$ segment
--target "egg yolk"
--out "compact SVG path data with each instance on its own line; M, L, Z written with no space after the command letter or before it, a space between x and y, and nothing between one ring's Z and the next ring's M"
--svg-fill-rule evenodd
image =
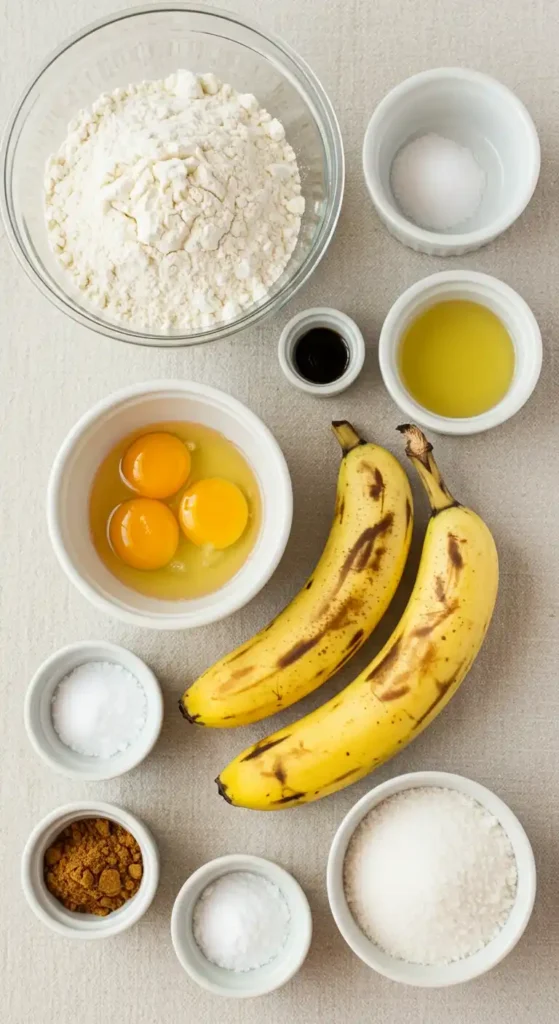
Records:
M181 500L179 516L181 525L186 537L198 546L209 545L219 550L227 548L236 542L242 535L247 525L249 512L247 501L239 487L231 482L220 478L211 478L201 480L186 491Z
M162 568L174 557L179 539L179 528L176 518L168 507L159 501L148 498L137 498L124 502L115 509L109 521L109 539L114 551L120 559L128 565L137 569L150 570Z
M175 494L187 481L191 466L191 457L188 448L177 436L163 432L156 432L139 437L128 449L122 459L121 470L124 480L134 491L145 497L162 499Z

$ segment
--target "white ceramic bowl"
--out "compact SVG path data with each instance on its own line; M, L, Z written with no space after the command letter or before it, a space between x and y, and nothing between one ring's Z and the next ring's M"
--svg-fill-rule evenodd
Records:
M463 68L440 68L415 75L394 88L380 103L369 122L363 144L363 169L371 198L382 221L397 239L415 250L438 256L460 255L485 245L510 227L525 209L536 187L540 169L540 145L534 124L524 105L509 89L489 76ZM390 179L392 164L397 154L407 142L428 133L436 133L470 149L486 177L484 196L474 216L460 228L443 232L430 231L416 225L402 213L392 192Z
M64 441L53 465L48 485L47 513L50 538L59 562L71 581L97 608L132 625L169 630L201 626L222 619L242 607L259 592L271 576L281 559L290 533L292 518L292 491L289 473L283 454L269 429L244 405L225 393L199 383L169 380L135 385L109 396L80 419ZM121 438L143 426L172 420L198 422L218 430L240 449L255 473L260 488L262 503L262 521L259 535L249 557L237 574L217 591L199 598L181 601L167 601L144 596L127 587L113 576L96 553L88 528L88 504L91 485L99 464Z
M410 287L398 298L390 310L383 325L379 341L379 362L384 383L392 398L408 418L437 433L463 435L481 432L504 422L520 410L532 393L540 375L542 360L542 343L540 330L533 314L524 299L508 285L491 276L475 272L458 270L441 272L423 279ZM398 352L402 336L409 325L425 310L436 303L455 299L472 301L484 305L497 315L509 332L515 350L515 371L509 390L502 400L489 410L477 416L452 418L438 415L418 404L405 387L398 366Z
M361 331L355 321L341 311L328 307L316 307L299 312L288 322L281 333L278 348L278 355L281 368L288 381L301 390L319 397L328 397L345 391L357 378L362 370L365 358L365 342ZM347 367L340 378L328 384L315 384L307 380L299 373L294 359L296 343L303 334L312 329L325 327L335 331L345 340L349 354Z
M193 873L183 885L174 903L171 922L171 935L176 954L185 971L203 988L217 995L242 998L260 996L273 991L289 981L298 971L306 958L312 935L312 919L308 901L298 882L285 870L269 860L253 856L240 854L226 856L210 861ZM291 930L285 946L276 959L260 968L244 972L234 972L218 967L207 960L195 942L192 930L193 911L199 898L206 887L220 877L234 871L254 872L267 878L279 888L287 902L291 918Z
M52 769L71 778L87 781L105 780L123 774L141 763L155 745L160 732L163 715L163 699L157 679L145 663L131 652L112 643L101 641L85 641L68 646L57 651L41 665L30 683L25 699L24 716L28 736L35 750ZM92 661L117 663L137 677L145 693L147 707L145 725L133 743L125 750L109 758L102 758L83 755L67 747L59 738L54 728L52 718L52 697L60 681L70 672L78 666Z
M31 908L37 917L55 932L68 938L89 939L108 938L126 930L136 923L148 909L154 897L159 881L159 854L151 832L139 819L129 812L112 804L96 801L81 801L59 807L46 816L33 830L25 846L22 859L21 878L24 893ZM142 852L143 874L141 884L135 896L121 908L104 917L68 911L49 892L44 881L44 855L48 847L70 822L89 817L103 817L114 821L126 828L135 838Z
M533 853L528 837L518 819L502 800L486 788L464 777L444 772L428 771L412 773L396 777L376 787L359 800L343 820L334 838L329 855L327 871L327 886L330 905L337 926L348 945L361 960L380 974L394 981L421 987L444 987L472 980L490 970L508 955L520 939L529 921L534 904L536 888L536 871ZM388 798L402 791L421 787L440 787L453 789L474 799L497 818L510 839L517 863L518 884L515 902L504 926L497 936L484 948L470 957L443 966L427 966L409 963L395 958L383 951L364 935L352 915L345 897L343 881L343 871L347 847L357 827L370 810Z

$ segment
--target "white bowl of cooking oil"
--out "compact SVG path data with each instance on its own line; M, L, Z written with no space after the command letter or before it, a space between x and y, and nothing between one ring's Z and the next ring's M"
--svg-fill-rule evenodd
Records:
M290 533L292 518L292 491L289 472L280 447L264 423L243 404L222 391L195 382L171 380L133 385L108 397L88 411L69 433L56 456L49 480L47 499L47 517L51 542L57 558L69 579L97 608L131 625L167 630L191 628L215 622L241 608L259 592L275 570L283 554ZM158 424L189 424L211 429L235 449L251 472L260 512L252 546L234 575L217 588L186 599L171 598L135 589L109 568L93 538L90 517L92 492L99 468L125 438L157 429ZM103 519L102 535L106 538L107 520Z
M438 256L460 255L477 249L493 240L510 227L524 211L536 187L540 169L540 145L533 121L519 98L505 86L489 76L464 68L437 68L420 73L399 84L384 98L373 113L365 135L363 149L363 169L370 196L380 218L393 236L412 249ZM409 144L426 139L433 143L430 162L413 160L414 174L408 181L405 197L400 194L393 174L399 156ZM416 207L418 190L428 188L437 215L446 207L452 215L446 222L438 217L422 225L412 218L408 205ZM478 199L468 211L464 206L464 194L472 185L471 174L481 179Z
M489 275L463 270L442 272L423 279L410 287L393 304L382 327L379 343L380 370L387 390L406 417L427 429L442 434L467 435L484 431L503 423L520 410L532 393L540 375L542 360L541 334L536 319L524 299L507 284Z

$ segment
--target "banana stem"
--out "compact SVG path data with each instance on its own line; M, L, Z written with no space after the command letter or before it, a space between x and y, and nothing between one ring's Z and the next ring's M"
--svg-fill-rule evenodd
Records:
M423 433L416 425L404 424L397 427L406 439L406 454L412 461L425 488L432 510L434 514L458 504L446 486L432 453L433 447Z
M332 421L332 430L340 445L344 455L348 454L351 450L358 446L366 443L357 433L351 424L347 420L341 421Z

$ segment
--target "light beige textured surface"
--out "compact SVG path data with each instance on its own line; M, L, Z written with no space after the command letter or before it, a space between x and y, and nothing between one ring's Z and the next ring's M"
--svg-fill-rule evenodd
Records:
M265 1018L279 1024L327 1022L406 1024L551 1024L559 1018L559 779L558 618L559 536L557 527L559 419L558 304L559 7L549 0L274 0L237 0L226 5L282 35L310 62L329 91L341 121L348 163L348 184L341 222L326 260L291 308L254 331L212 347L168 353L125 347L81 330L47 303L24 276L0 234L1 620L1 885L0 1018L8 1024L179 1024L259 1024ZM439 439L436 450L453 490L485 516L495 533L503 565L498 609L485 648L457 698L422 738L377 776L314 806L271 816L233 809L218 799L212 779L232 754L262 732L262 726L238 732L206 732L187 727L175 705L182 684L279 610L312 565L328 530L338 456L329 434L329 419L344 416L399 453L398 412L382 389L376 362L377 335L388 307L405 286L448 264L404 250L381 228L367 199L360 169L361 140L371 110L389 88L414 71L444 64L471 66L494 74L518 91L536 119L543 145L543 174L529 211L506 237L461 264L498 275L524 294L541 323L545 344L544 370L537 392L523 413L503 428L473 439ZM68 428L93 402L129 382L165 376L188 377L226 388L260 414L274 431L289 461L295 492L295 521L286 557L269 587L251 606L224 623L189 634L167 636L125 628L96 613L65 581L50 550L44 519L45 486L52 458ZM534 918L520 946L500 968L474 984L441 992L406 990L380 979L354 958L338 934L328 911L324 875L329 842L344 813L370 785L396 773L423 767L462 772L495 789L520 816L535 846L540 889ZM310 896L316 929L310 955L300 975L280 993L251 1004L220 1001L199 991L181 970L170 943L169 920L173 899L188 873L211 857L237 850L267 855L294 872ZM22 724L22 700L30 676L45 656L62 644L88 637L106 637L129 646L154 666L166 694L166 717L160 744L144 766L121 780L87 786L56 777L41 766L29 747ZM133 931L107 943L74 944L54 936L36 921L24 902L19 883L20 852L30 829L51 807L89 794L126 805L150 823L161 849L162 883L152 909ZM307 305L336 304L358 320L368 341L366 372L349 394L321 403L289 389L274 355L278 333L287 316ZM0 11L0 102L3 121L37 61L85 22L119 7L118 0L5 0ZM418 495L418 537L426 509Z

